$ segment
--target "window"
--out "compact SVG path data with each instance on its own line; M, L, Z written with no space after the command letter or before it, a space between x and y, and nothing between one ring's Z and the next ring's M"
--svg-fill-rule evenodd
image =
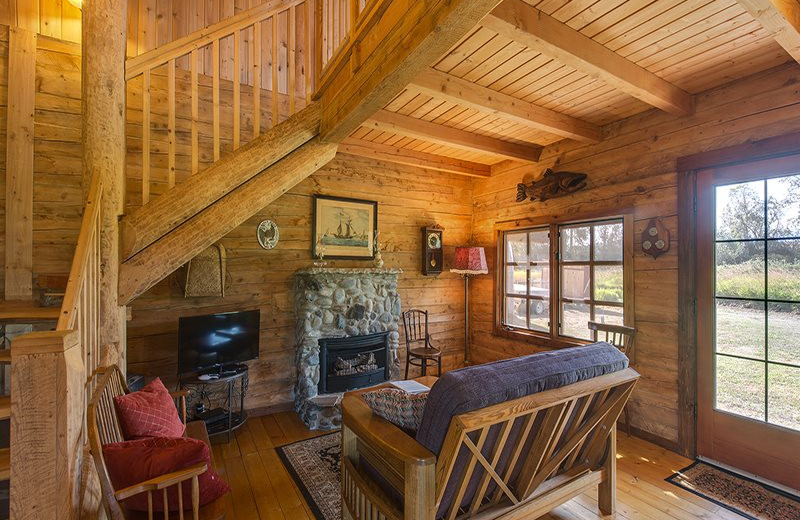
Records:
M628 239L632 241L632 230L625 230L624 218L595 221L545 225L501 232L503 269L500 274L502 291L500 322L503 330L570 341L595 339L586 324L590 321L624 324L624 288L625 268L632 268L624 258L625 231L631 235Z
M715 409L800 431L800 350L797 346L797 331L800 325L800 174L733 184L720 185L715 188L716 208L716 231L714 245L715 268Z

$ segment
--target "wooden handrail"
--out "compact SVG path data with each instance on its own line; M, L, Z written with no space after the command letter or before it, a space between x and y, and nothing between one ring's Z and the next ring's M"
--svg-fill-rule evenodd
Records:
M99 175L94 175L92 181L85 206L79 233L78 241L71 265L70 272L59 318L57 324L57 330L69 330L75 327L76 314L80 303L80 293L84 280L89 274L89 266L92 256L94 243L98 237L101 205L102 182Z

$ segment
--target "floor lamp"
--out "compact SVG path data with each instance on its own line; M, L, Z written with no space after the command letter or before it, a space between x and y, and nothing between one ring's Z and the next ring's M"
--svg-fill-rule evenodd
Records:
M453 262L450 271L464 276L465 296L465 343L464 347L465 365L470 365L469 352L469 304L468 281L470 276L488 273L488 268L483 247L468 246L464 247L456 247Z

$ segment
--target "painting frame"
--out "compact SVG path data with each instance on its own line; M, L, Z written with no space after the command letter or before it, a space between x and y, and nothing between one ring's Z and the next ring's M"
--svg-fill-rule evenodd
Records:
M318 245L322 244L325 248L324 259L374 260L375 233L378 228L378 202L370 200L315 194L312 200L312 227L311 250L312 258L318 258Z

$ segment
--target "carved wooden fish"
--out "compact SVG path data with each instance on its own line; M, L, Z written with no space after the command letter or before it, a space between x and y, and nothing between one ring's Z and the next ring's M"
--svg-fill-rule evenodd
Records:
M563 171L561 172L554 172L548 168L539 180L526 184L521 183L517 185L517 194L516 201L519 202L525 201L529 196L531 201L538 200L542 201L567 195L582 189L586 186L586 182L587 174Z

